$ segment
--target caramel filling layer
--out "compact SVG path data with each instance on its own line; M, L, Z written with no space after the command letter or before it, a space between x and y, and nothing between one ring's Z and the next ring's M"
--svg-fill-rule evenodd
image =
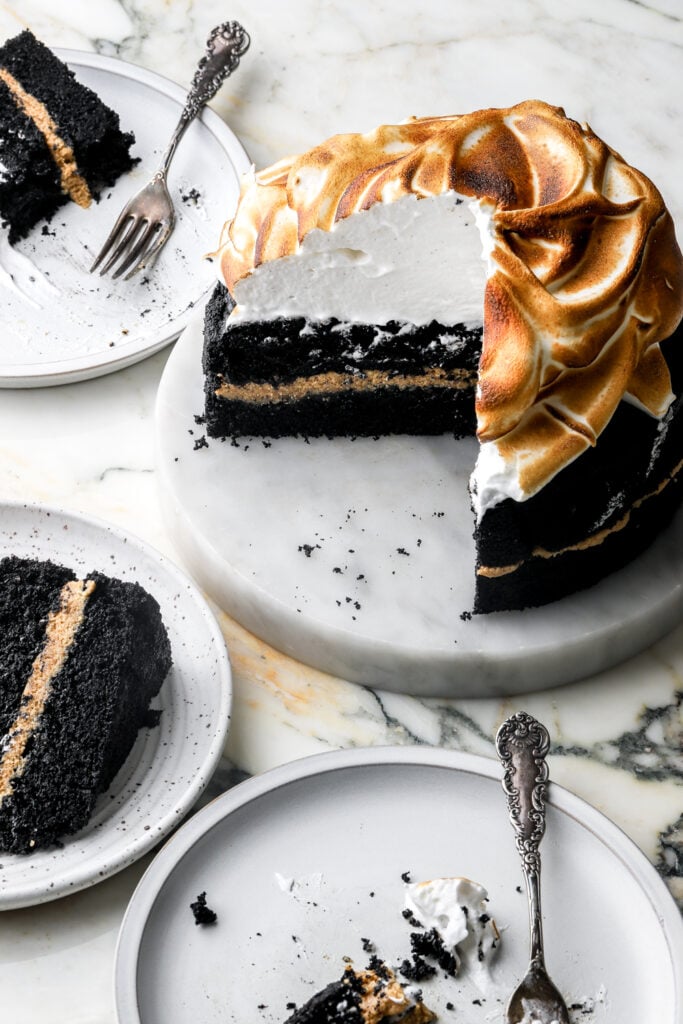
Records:
M13 793L13 779L20 775L24 768L26 747L29 739L38 724L52 689L53 680L64 665L84 615L87 602L95 587L95 581L76 581L67 582L61 590L59 608L49 614L46 627L44 647L33 663L30 675L24 689L18 714L12 726L0 743L0 802Z
M414 1001L408 998L401 985L391 973L385 984L381 983L376 973L370 969L360 973L359 977L362 985L362 994L360 1004L361 1016L364 1024L384 1024L391 1019L404 1024L428 1024L437 1018L423 1003Z
M43 136L60 174L61 189L78 205L85 208L91 206L92 198L88 184L79 172L72 148L60 137L57 126L44 104L25 90L15 77L5 68L0 68L0 78L8 88L16 104L31 120Z
M251 383L236 385L224 381L215 393L219 397L232 400L242 400L257 404L268 404L296 400L313 395L331 394L350 391L361 392L381 389L438 388L465 389L476 384L476 371L463 369L446 371L441 368L431 368L423 373L391 376L384 371L369 369L358 375L340 372L328 372L300 378L277 386L267 383Z
M551 551L539 546L532 551L530 558L541 558L548 559L574 551L585 550L598 546L610 536L619 532L627 526L634 511L640 507L646 501L660 494L677 476L683 467L683 459L675 467L669 476L662 480L656 489L635 500L632 506L614 523L579 542L555 551ZM510 565L493 567L481 566L477 569L477 574L487 578L498 578L515 572L525 564L525 559Z

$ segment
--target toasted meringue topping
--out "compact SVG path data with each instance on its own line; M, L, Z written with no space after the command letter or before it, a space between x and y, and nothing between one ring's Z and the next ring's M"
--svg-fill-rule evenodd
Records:
M459 116L414 119L367 133L335 136L301 156L286 158L245 182L236 215L224 229L217 255L222 276L229 290L263 263L298 254L305 236L314 229L332 231L337 222L380 203L391 203L409 194L421 199L453 191L476 201L488 267L483 310L484 335L476 403L479 441L495 450L496 484L475 468L473 487L479 513L508 495L522 501L540 490L555 474L595 442L624 397L661 419L673 399L670 376L658 343L673 333L683 314L683 263L671 218L656 187L583 125L567 118L562 109L529 100L507 109L489 109Z

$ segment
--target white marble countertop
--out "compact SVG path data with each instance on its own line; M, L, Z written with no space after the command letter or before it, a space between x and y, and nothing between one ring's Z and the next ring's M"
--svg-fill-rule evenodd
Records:
M47 44L99 51L141 64L186 85L210 27L227 17L240 19L252 36L252 48L241 69L223 88L213 106L231 125L258 166L312 144L337 131L364 130L411 115L450 113L538 97L562 106L578 120L584 120L657 183L682 229L683 124L678 104L682 77L683 17L679 1L575 0L561 6L548 0L425 1L418 9L409 4L257 0L226 5L215 0L76 0L58 8L44 0L23 0L0 7L0 37L9 37L28 24ZM547 723L552 733L551 777L601 809L634 839L665 877L675 897L683 902L683 625L630 662L571 686L515 700L423 700L378 692L305 668L266 646L218 612L231 655L235 688L233 722L226 752L234 768L220 769L212 793L241 777L307 754L343 746L427 743L492 756L494 730L508 714L523 707ZM168 353L107 377L57 388L2 392L0 403L0 493L4 499L55 504L99 516L131 530L177 559L163 526L155 479L152 419L154 399ZM0 914L0 999L5 1016L21 1015L23 1023L114 1024L111 977L116 936L126 903L149 859L86 892L37 908Z

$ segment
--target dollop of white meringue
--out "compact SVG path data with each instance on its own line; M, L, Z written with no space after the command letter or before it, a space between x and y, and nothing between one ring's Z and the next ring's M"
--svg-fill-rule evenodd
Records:
M306 316L317 321L332 318L354 322L382 323L405 320L413 324L427 324L433 320L446 325L464 324L481 327L486 274L473 206L451 190L441 195L421 198L408 194L391 203L380 203L337 221L329 232L316 228L306 234L297 252L260 265L233 286L237 306L231 320L265 319L281 316Z
M490 957L499 944L500 936L495 923L488 912L488 892L481 884L460 876L407 884L405 896L405 906L427 931L436 930L446 948L453 952L460 966L466 966L474 970L475 975L487 968Z

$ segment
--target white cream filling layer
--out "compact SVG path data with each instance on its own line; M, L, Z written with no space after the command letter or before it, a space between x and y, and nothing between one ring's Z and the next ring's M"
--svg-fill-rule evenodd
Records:
M434 320L446 325L481 326L486 275L472 204L451 191L436 196L420 198L409 194L392 203L379 203L337 222L330 231L314 229L305 236L298 253L264 263L234 285L234 297L238 306L232 319L265 319L283 316L305 316L315 320L334 319L381 324L391 320L405 320L421 326Z

